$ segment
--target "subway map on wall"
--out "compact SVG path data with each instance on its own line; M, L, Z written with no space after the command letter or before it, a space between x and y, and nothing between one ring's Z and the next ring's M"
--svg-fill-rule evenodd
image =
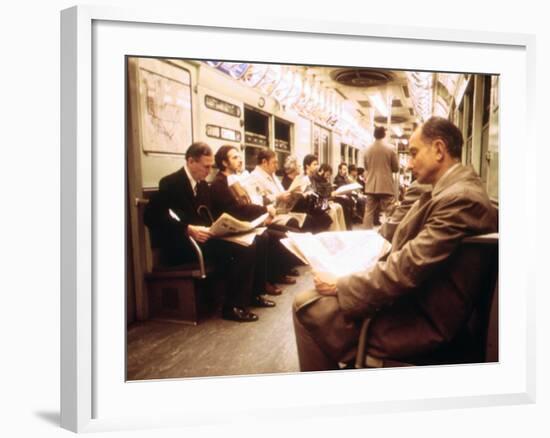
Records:
M190 76L187 71L166 63L147 59L140 62L139 75L139 91L141 110L141 138L143 151L148 152L182 154L192 142L192 125Z

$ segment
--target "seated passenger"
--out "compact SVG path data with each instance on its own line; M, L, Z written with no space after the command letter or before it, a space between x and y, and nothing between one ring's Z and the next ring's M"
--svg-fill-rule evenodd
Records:
M348 175L348 167L346 163L343 162L338 165L338 172L336 176L334 178L334 184L337 188L344 185L352 183L352 182Z
M212 213L215 219L225 212L240 220L251 221L268 212L268 208L260 205L253 204L249 198L242 199L242 195L238 196L232 188L238 184L234 183L231 188L228 179L236 175L237 171L242 165L242 158L235 146L225 145L219 148L215 155L215 163L219 170L211 185L211 197ZM297 281L286 275L292 270L296 262L291 253L282 246L280 239L285 237L284 231L269 228L266 235L268 252L267 278L269 282L266 286L266 292L270 295L281 295L281 290L274 286L273 283L293 284ZM266 225L272 220L274 213L272 207L269 211L270 215ZM263 236L256 236L260 240Z
M344 215L346 230L352 230L353 207L354 208L353 202L350 198L342 196L335 196L332 183L330 183L332 175L332 167L327 164L322 164L319 168L318 172L311 177L312 186L315 191L323 201L332 201L341 206Z
M424 193L432 191L432 185L428 184L421 184L416 180L411 183L411 184L405 191L403 198L395 208L388 219L380 228L379 232L386 240L391 241L396 228L411 207L420 197Z
M348 176L351 182L358 182L358 169L354 164L350 164L348 167Z
M264 205L273 205L277 211L287 212L288 211L306 213L306 218L300 230L315 232L327 230L331 223L331 219L327 214L320 210L310 209L308 203L303 196L298 193L292 193L284 189L281 183L275 174L278 166L278 162L277 157L273 151L268 149L262 149L257 156L258 163L255 169L250 175L247 188L251 196L262 196Z
M357 170L357 176L356 180L362 187L361 191L359 192L362 194L364 194L365 186L365 169L362 167L358 167Z
M262 296L265 284L265 262L260 255L266 253L260 251L255 243L247 247L212 237L208 230L209 219L199 215L198 208L203 205L210 208L210 188L204 179L208 176L214 161L211 148L207 144L198 142L191 145L187 150L184 165L181 169L160 179L158 192L152 197L144 212L144 220L150 231L152 246L160 249L160 258L163 265L170 266L197 261L194 249L188 236L192 237L201 247L206 260L213 260L219 269L223 269L225 278L226 291L222 314L223 318L240 322L252 322L258 319L257 315L247 310L247 306L268 307L272 306Z
M306 189L306 195L314 198L316 203L315 208L328 214L332 222L328 231L346 231L346 223L342 206L329 200L331 191L327 193L326 184L323 184L321 180L324 180L324 177L318 174L319 165L317 157L311 154L305 156L303 161L304 175L309 178L310 189L309 193ZM329 190L331 189L330 184L330 179L324 183L328 183Z
M289 189L294 179L300 174L298 162L296 157L292 156L288 156L285 161L284 166L284 174L281 182L284 189L287 190Z
M362 223L364 208L366 201L366 197L357 190L352 192L336 196L334 200L342 205L343 208L346 215L346 219L347 223L352 224L354 220L357 223ZM348 167L346 163L340 163L338 167L338 174L334 179L334 183L336 188L356 182L348 173ZM357 173L354 165L350 165L349 169L353 166L355 176ZM352 229L350 224L348 229Z
M479 178L472 169L460 163L463 140L460 130L445 118L433 117L416 129L409 141L410 159L409 166L419 183L433 185L433 191L423 193L408 211L395 230L391 251L385 260L379 261L369 270L340 278L334 283L326 283L315 277L315 291L297 294L294 305L294 323L301 371L338 369L340 364L354 361L357 350L364 350L369 356L385 360L391 359L412 364L427 363L459 337L473 311L479 292L477 273L483 268L484 261L481 257L465 257L459 246L464 237L497 231L497 216ZM370 321L365 344L358 345L361 325L366 320ZM364 359L362 354L357 360L363 365Z

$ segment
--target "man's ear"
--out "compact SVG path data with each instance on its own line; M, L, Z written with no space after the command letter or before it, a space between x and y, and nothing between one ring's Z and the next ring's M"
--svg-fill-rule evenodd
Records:
M434 140L433 144L434 150L436 154L436 157L438 161L442 161L444 159L446 152L446 145L445 143L442 139L438 138Z

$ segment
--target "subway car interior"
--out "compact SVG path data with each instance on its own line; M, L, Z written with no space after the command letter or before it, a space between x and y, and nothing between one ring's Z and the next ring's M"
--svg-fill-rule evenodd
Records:
M266 296L275 306L253 308L257 321L243 323L223 317L221 308L227 289L219 264L197 253L195 260L166 268L145 219L146 210L158 195L160 180L186 166L186 152L191 143L206 143L215 155L225 144L238 152L243 173L252 174L267 150L276 158L275 178L282 183L293 157L298 165L297 173L304 174L304 160L313 155L333 188L340 171L347 184L357 182L361 187L348 194L348 204L342 202L343 228L336 227L334 216L330 225L312 232L334 231L357 234L364 229L363 216L369 195L361 182L371 169L365 167L365 157L374 140L375 127L384 127L386 144L396 154L398 167L392 173L392 206L386 211L376 213L373 231L378 233L391 218L392 210L406 205L406 194L415 178L410 169L410 139L417 128L434 115L450 121L460 130L464 141L459 162L477 173L494 209L498 211L499 183L499 75L483 72L446 72L391 70L375 67L292 65L127 56L126 61L126 151L127 155L126 262L126 379L137 380L289 373L301 372L291 309L298 293L315 289L314 271L307 261L298 259L281 283L272 282L277 292ZM498 232L465 238L461 245L483 249L487 264L470 317L460 323L475 333L475 345L461 357L444 363L498 362ZM211 185L220 169L215 162L205 180ZM339 203L331 200L321 208L329 208Z

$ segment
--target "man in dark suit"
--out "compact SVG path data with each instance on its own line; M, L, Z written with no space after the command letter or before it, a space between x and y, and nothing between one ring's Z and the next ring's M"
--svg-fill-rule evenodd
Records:
M195 254L188 236L193 238L201 247L206 258L214 260L218 268L223 269L226 280L226 292L222 315L224 319L246 322L256 321L259 317L245 308L250 304L264 308L262 300L257 300L265 284L265 270L258 258L256 244L246 247L219 239L214 239L208 230L209 218L199 213L199 208L202 204L210 209L210 188L204 180L210 173L214 160L211 148L206 143L193 143L187 150L184 166L177 171L162 178L159 183L159 190L151 199L145 211L145 224L149 227L153 247L160 248L160 258L163 265L171 266L196 261Z

